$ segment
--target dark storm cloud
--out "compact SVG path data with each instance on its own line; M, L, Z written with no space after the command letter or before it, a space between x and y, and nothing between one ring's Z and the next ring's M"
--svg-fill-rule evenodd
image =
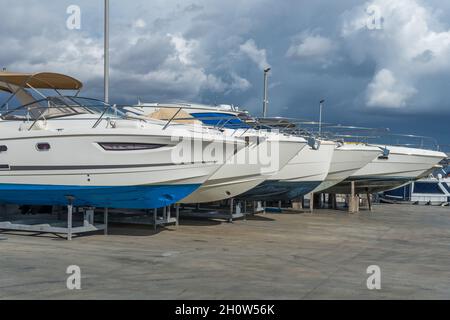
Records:
M118 103L136 102L137 97L147 101L170 100L233 104L242 106L258 114L262 103L262 66L271 65L270 114L317 119L319 99L326 98L326 122L351 123L377 127L394 126L400 131L436 134L444 138L443 132L434 126L443 114L448 115L450 68L450 35L449 31L450 5L439 1L401 0L395 2L384 0L306 1L248 0L244 1L195 0L191 1L138 0L130 2L111 1L111 98ZM0 64L11 70L24 71L50 70L68 73L78 77L85 83L85 94L102 97L102 3L94 1L22 1L0 0L0 5L9 12L0 20L0 36L5 49L0 52ZM82 12L82 29L73 31L66 29L66 7L72 4L80 5ZM381 9L384 30L371 30L365 25L369 17L366 10L372 4ZM418 126L410 127L414 121L424 120Z

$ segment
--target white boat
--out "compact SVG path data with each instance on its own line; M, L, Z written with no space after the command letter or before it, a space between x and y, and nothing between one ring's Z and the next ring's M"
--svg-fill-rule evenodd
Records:
M343 182L324 191L331 193L338 193L349 194L351 191L351 182L355 181L355 192L358 193L368 192L372 193L390 190L419 179L423 178L438 167L440 162L446 158L446 154L442 152L422 149L397 146L389 146L377 145L377 147L385 148L389 152L379 156L368 164L353 174Z
M336 144L332 141L323 140L316 146L308 146L303 149L279 172L271 177L262 184L241 196L248 199L276 201L283 200L289 201L300 197L311 192L323 182L324 182L329 172L331 160L333 156Z
M25 205L65 205L71 200L75 206L148 209L166 206L177 202L196 190L236 152L245 147L244 140L212 132L193 132L190 127L182 125L166 126L165 122L134 120L124 117L120 111L100 101L72 96L45 97L39 100L35 99L26 87L33 92L38 89L81 90L81 82L66 75L51 73L23 74L0 72L0 89L13 94L25 104L17 108L2 109L0 124L0 203L9 203ZM213 149L224 150L222 162L208 152ZM179 152L193 154L187 161L179 161ZM192 144L201 147L188 148Z
M197 190L181 201L183 203L198 203L213 202L236 197L256 187L278 172L307 145L306 140L300 137L253 129L239 118L241 112L229 106L215 107L211 106L188 104L141 104L137 106L125 108L127 110L143 116L171 119L175 122L183 122L198 123L208 126L220 127L224 135L246 137L249 142L248 146L234 155Z
M385 192L382 197L382 201L398 203L409 203L439 205L447 204L450 203L450 178L445 170L442 169L425 178L418 180L399 188Z
M374 160L382 154L382 148L358 143L357 144L349 143L339 143L334 150L329 172L326 178L313 192L315 193L323 191L332 187L343 181Z

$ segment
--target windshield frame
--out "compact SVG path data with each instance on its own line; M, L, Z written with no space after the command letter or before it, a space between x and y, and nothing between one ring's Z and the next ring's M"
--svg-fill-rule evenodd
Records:
M93 127L93 128L97 127L106 114L110 115L114 117L123 119L127 118L125 114L116 107L109 104L99 99L88 98L76 96L60 96L52 96L37 100L31 102L9 110L5 112L0 113L0 119L7 121L21 121L25 120L34 122L33 123L30 128L31 129L37 121L42 119L45 120L59 119L79 114L99 115ZM26 119L11 119L9 117L22 110L27 110ZM65 110L70 110L70 112L66 114L46 115L46 111L47 111L52 109ZM38 114L34 117L30 117L29 110L37 110ZM80 110L76 110L76 108L83 108L85 112L80 112ZM86 104L93 101L92 105ZM73 101L73 105L69 103Z

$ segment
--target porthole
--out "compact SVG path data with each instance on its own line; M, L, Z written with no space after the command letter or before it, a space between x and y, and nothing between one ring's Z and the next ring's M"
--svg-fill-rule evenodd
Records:
M49 143L38 143L36 146L37 150L40 151L49 151L50 149L51 148Z
M0 145L0 152L6 152L8 149L9 148L5 145Z

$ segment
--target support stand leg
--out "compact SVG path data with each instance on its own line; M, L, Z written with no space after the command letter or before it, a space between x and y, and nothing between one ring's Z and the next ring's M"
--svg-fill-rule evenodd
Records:
M157 209L156 207L153 211L154 228L154 231L156 231L157 227Z
M234 199L232 199L234 198L230 199L230 214L229 223L233 223L233 213L234 203Z
M366 191L367 199L368 203L369 211L372 211L372 201L371 196L369 191L368 190Z
M180 210L180 206L178 203L174 206L176 206L176 227L178 230L179 224L179 216Z
M73 207L74 197L70 196L67 197L68 202L67 209L67 230L68 228L67 236L67 240L70 241L72 240L72 223Z
M108 235L108 216L109 210L108 208L104 208L104 226L105 224L104 234L105 236Z
M248 220L247 219L247 201L244 201L244 211L243 213L244 217L244 221Z
M292 209L296 210L300 210L303 209L303 205L302 200L303 199L300 198L292 200Z
M353 180L351 183L351 192L349 200L349 211L350 213L354 213L356 208L355 199L355 183Z
M84 226L86 227L94 224L94 209L92 208L86 208L84 212Z
M359 212L359 195L354 192L356 192L355 183L353 180L351 183L351 191L349 207L349 212L351 213L355 213Z

